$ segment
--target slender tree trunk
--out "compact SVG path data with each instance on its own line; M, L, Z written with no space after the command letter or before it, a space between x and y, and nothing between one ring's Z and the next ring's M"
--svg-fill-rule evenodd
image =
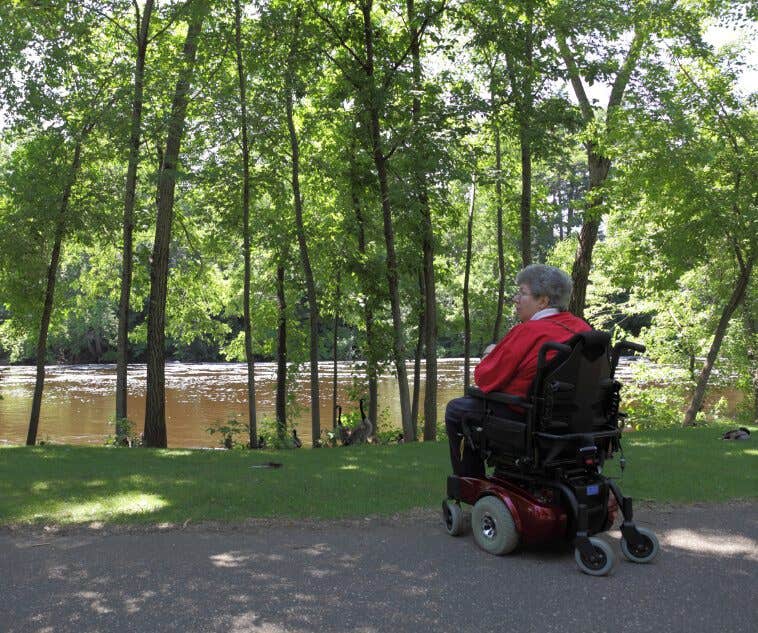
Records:
M492 114L495 119L494 130L496 170L495 183L497 215L497 239L498 261L498 291L496 316L493 331L492 342L497 342L500 338L505 298L505 260L503 230L503 202L502 179L502 154L499 122L497 121L498 113L496 109ZM494 104L495 96L494 91L490 97Z
M470 200L468 217L466 247L466 257L463 292L464 328L464 394L470 385L470 364L471 332L469 301L469 284L472 255L473 220L474 216L476 187L476 175L473 175L470 191Z
M367 81L366 105L368 110L374 163L377 171L382 209L387 261L387 275L393 326L393 354L397 374L403 431L406 441L416 441L411 418L410 398L405 356L403 325L400 302L399 277L394 240L394 231L387 173L387 159L383 151L381 136L381 129L374 73L373 26L371 21L372 1L368 0L361 5L363 16L366 59L365 70Z
M419 290L422 301L418 316L418 334L414 357L413 383L411 416L415 435L418 436L418 422L420 395L421 359L424 347L426 324L426 312L423 303L424 303L426 294L424 289L425 283L423 271L419 271Z
M337 425L337 397L338 375L338 363L337 359L338 353L338 323L340 302L341 280L341 268L337 269L337 284L334 308L333 327L333 342L332 347L333 365L332 388L332 428L335 429Z
M242 183L243 238L244 283L243 292L243 324L245 344L245 355L247 367L248 425L249 433L249 448L253 449L258 448L258 438L256 409L255 366L252 345L252 332L250 306L251 298L251 242L250 219L250 157L248 135L246 92L246 82L241 37L241 9L240 0L235 0L235 41L241 112L242 160L243 166Z
M758 349L756 349L756 345L758 333L758 323L756 319L755 309L755 305L752 297L748 295L749 290L748 288L743 306L745 331L747 335L748 344L745 351L748 361L753 390L753 419L758 421Z
M44 302L36 348L36 377L26 445L31 446L35 445L38 431L45 377L45 366L48 330L52 314L55 288L63 239L65 233L68 216L68 211L71 193L78 174L81 162L82 138L75 145L73 158L69 171L69 175L63 193L58 211L53 247L51 253L51 257L47 272L47 279ZM89 132L88 128L83 136Z
M145 445L153 447L167 447L165 412L165 316L170 246L175 190L181 140L183 136L191 80L193 75L198 41L207 8L206 3L201 1L194 4L183 49L183 65L175 90L165 150L157 187L157 216L155 237L150 274L151 280L147 325L147 385L144 435Z
M694 426L697 413L702 407L708 381L733 314L744 298L750 279L754 260L750 259L745 265L740 267L740 272L728 302L724 307L710 348L704 365L698 378L693 396L684 417L683 426Z
M521 157L521 187L520 210L522 266L526 266L532 263L531 242L531 209L532 187L532 167L531 128L533 122L534 99L532 86L533 36L533 6L531 2L526 2L527 31L524 40L524 77L522 82L518 81L512 57L507 57L513 95L517 95L516 104L516 112L519 124L519 138Z
M128 321L132 274L134 208L135 204L140 143L144 85L144 73L150 22L153 8L153 0L146 0L140 22L139 12L136 8L139 27L137 35L137 52L134 75L134 89L132 110L129 155L125 191L123 226L123 242L121 284L118 317L116 384L116 419L127 419L127 405L128 327Z
M286 409L287 387L287 327L286 302L284 284L284 267L280 262L277 266L277 284L276 282L278 315L277 340L277 347L276 351L277 365L276 398L275 404L277 432L280 442L286 437L286 428L287 422Z
M436 440L437 396L437 338L436 289L434 265L434 233L428 194L427 175L420 163L421 158L425 153L421 141L420 117L421 113L421 101L419 95L423 89L420 53L420 39L414 0L406 0L409 31L414 93L412 104L412 115L416 140L416 184L418 188L418 200L422 222L422 240L424 291L424 343L426 354L426 374L424 408L424 441Z
M366 260L367 254L365 223L360 203L360 197L357 190L357 168L355 162L355 147L353 150L351 168L351 196L356 219L358 247L363 269L362 291L364 295L364 318L366 334L366 346L367 378L369 393L368 414L373 426L373 433L376 434L378 419L378 373L377 360L379 356L377 352L374 331L373 293L371 288L369 267Z
M311 426L313 446L317 446L320 438L320 410L318 352L319 316L315 283L310 260L304 226L302 201L299 178L300 166L299 143L294 118L294 99L295 65L299 40L300 14L299 9L295 21L291 48L289 54L285 89L286 111L291 150L292 168L292 184L297 236L301 262L306 284L306 292L309 306L310 342L310 384L311 406Z
M519 134L521 149L521 193L520 206L521 228L521 243L522 265L525 267L532 263L531 242L531 202L532 194L531 190L532 178L531 131L527 122L521 121Z
M293 114L292 89L288 87L286 108L292 155L292 183L297 233L301 262L304 272L309 309L310 337L310 384L311 406L311 422L313 443L316 445L320 437L319 377L318 354L319 314L317 303L315 284L309 256L304 226L302 202L299 183L299 147Z

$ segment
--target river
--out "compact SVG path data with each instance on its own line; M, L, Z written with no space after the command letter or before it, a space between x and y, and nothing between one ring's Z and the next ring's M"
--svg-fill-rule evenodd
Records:
M234 417L245 423L247 419L246 365L239 363L171 363L166 364L166 406L168 445L172 447L218 447L221 437L207 433L209 427L218 426ZM48 365L37 440L65 444L103 444L114 431L112 421L115 411L115 365ZM34 366L0 366L0 445L23 444L26 440L36 372ZM462 394L463 376L463 358L438 360L438 421L442 421L447 401ZM275 419L276 364L272 363L256 363L256 398L258 421ZM139 434L144 425L146 366L142 364L129 365L128 415ZM296 378L294 426L305 444L311 444L310 387L308 372L305 366ZM388 373L381 376L379 383L380 428L400 428L400 410L396 378ZM338 402L346 413L358 411L358 402L349 398L355 378L360 377L361 367L355 363L338 362ZM319 364L321 429L330 429L332 424L332 382L333 362L327 361ZM732 416L743 395L734 388L709 389L707 401L713 402L723 395L729 403L727 414ZM617 374L623 383L631 378L633 358L621 358ZM423 412L424 383L422 363L420 408ZM409 362L408 371L412 377L412 366ZM473 358L472 367L479 361Z
M169 447L210 447L218 445L220 437L208 435L207 428L235 417L242 421L247 421L246 365L239 363L172 363L166 364L166 408L168 443ZM114 417L116 372L115 365L47 366L38 436L38 440L69 444L103 444L115 427L108 422ZM27 433L36 372L34 366L0 366L0 444L24 444ZM256 363L256 402L258 419L275 419L276 364L272 363ZM462 394L463 359L439 359L438 364L438 414L441 421L447 400ZM129 365L128 415L139 433L144 425L146 368L144 364ZM309 376L304 369L297 378L296 391L297 412L293 420L298 433L306 445L311 443L310 397ZM399 428L400 412L396 378L388 374L381 376L379 384L379 407L388 423ZM332 382L333 362L319 364L321 428L326 429L332 427ZM358 402L348 400L348 394L360 369L355 363L339 362L338 367L338 402L345 413L358 410ZM423 411L423 378L420 407Z

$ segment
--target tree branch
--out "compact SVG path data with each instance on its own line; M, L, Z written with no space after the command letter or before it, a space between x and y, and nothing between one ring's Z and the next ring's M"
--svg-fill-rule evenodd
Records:
M568 45L565 34L556 31L556 38L561 56L564 60L574 92L579 103L585 122L588 123L592 121L594 117L594 111L585 91L583 84L576 65L574 57Z
M635 33L633 39L622 66L615 78L612 87L608 102L607 110L620 106L628 82L640 56L643 46L649 35L647 28L641 29L635 28Z

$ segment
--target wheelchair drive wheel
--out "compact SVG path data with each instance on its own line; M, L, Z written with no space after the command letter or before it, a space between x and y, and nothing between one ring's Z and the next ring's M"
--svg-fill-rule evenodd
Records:
M474 538L478 546L489 553L496 555L507 554L515 549L519 541L519 536L510 512L504 503L499 499L493 496L485 496L478 500L474 506L471 518Z
M628 542L625 538L621 537L621 549L623 554L629 561L637 563L649 563L655 559L659 552L659 543L657 537L652 531L642 527L637 527L638 532L642 538L643 542L636 546Z
M595 576L603 576L609 574L615 563L615 556L610 545L600 538L590 537L589 541L593 549L591 556L585 556L578 546L575 550L575 560L581 571L587 574Z
M460 504L449 499L443 500L442 509L443 520L445 524L446 530L451 536L460 536L466 532L470 524L470 518L466 512L461 508Z

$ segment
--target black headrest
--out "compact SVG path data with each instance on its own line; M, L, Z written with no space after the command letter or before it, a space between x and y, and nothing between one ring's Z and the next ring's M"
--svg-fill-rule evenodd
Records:
M566 343L573 348L579 347L583 356L592 362L605 353L610 344L610 335L604 332L596 330L590 330L575 335Z

